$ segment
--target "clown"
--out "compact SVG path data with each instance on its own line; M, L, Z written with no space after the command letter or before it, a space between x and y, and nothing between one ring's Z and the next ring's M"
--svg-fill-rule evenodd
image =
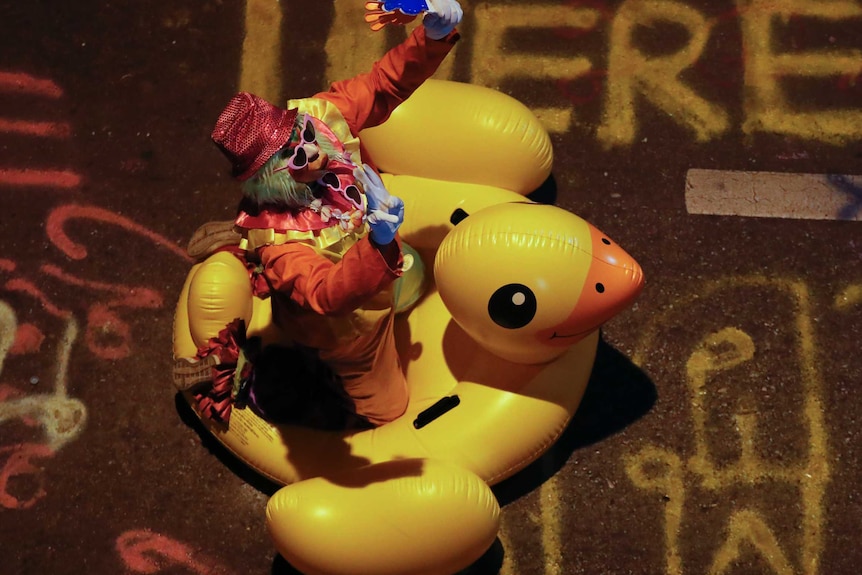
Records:
M329 90L309 98L290 100L283 110L250 93L239 93L232 98L216 122L211 138L232 164L232 175L240 181L243 196L233 225L239 241L230 250L250 268L254 295L271 298L274 322L293 337L299 349L312 350L334 374L359 421L376 426L394 420L405 411L409 394L395 347L393 328L394 304L393 282L402 275L405 259L397 230L404 218L404 202L388 193L357 136L361 130L380 124L434 72L459 39L455 28L463 14L456 0L435 0L434 7L403 43L387 52L366 74L332 84ZM237 394L236 386L228 398L217 385L195 392L202 414L226 421ZM199 351L199 359L221 352L217 341ZM227 339L242 339L242 334L231 333ZM226 331L242 330L242 326L232 325Z

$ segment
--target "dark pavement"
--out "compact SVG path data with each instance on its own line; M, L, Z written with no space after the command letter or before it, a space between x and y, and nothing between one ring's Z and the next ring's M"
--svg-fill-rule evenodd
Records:
M581 408L560 442L530 468L495 488L504 510L499 542L470 572L520 575L585 574L855 574L862 559L862 433L858 385L862 383L862 78L862 3L854 0L620 1L464 2L463 37L443 77L499 88L536 110L555 143L556 203L595 224L640 261L648 283L635 306L605 325L595 369ZM264 506L272 487L244 470L198 432L171 388L171 325L175 300L190 265L183 248L199 224L232 218L239 193L208 134L223 105L241 85L281 103L369 67L379 46L398 42L399 31L367 33L357 4L256 1L222 1L139 2L0 2L0 409L0 574L159 573L292 573L276 553L264 528ZM741 186L739 172L756 173L763 184L756 194ZM795 174L791 186L774 173Z

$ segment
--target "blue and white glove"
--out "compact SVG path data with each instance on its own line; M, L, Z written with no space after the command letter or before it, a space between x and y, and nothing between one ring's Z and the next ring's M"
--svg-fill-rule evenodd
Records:
M403 221L404 215L404 203L400 198L389 194L380 177L369 165L365 164L355 168L353 173L357 181L365 192L367 200L367 221L369 225L371 238L377 245L387 245L393 241L397 231Z
M426 35L429 39L438 40L444 38L460 23L463 16L463 11L457 0L426 0L429 10L423 18L423 25L426 31Z

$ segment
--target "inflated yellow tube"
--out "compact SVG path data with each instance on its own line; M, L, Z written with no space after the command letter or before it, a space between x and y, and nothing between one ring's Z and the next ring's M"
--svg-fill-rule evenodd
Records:
M441 299L432 277L426 294L410 312L396 321L396 335L410 391L409 411L398 420L373 430L333 432L288 425L275 426L259 419L249 410L233 410L229 428L204 420L215 437L257 471L278 482L285 484L394 459L409 458L432 458L455 463L481 476L489 485L505 479L534 460L555 441L576 410L590 373L597 342L596 333L568 349L549 348L557 360L541 364L509 361L500 356L492 340L510 338L509 329L488 336L486 341L478 342L458 325L476 323L469 316L485 314L481 306L465 312L456 323ZM248 276L242 266L227 267L215 256L194 267L183 290L176 316L174 341L176 357L194 357L197 346L190 336L189 311L202 304L189 296L197 279L212 277L202 271L215 262L224 274L229 268L237 277L219 280L219 285L232 287ZM400 192L412 217L417 243L452 230L453 223L431 219L452 211L452 206L481 206L478 198L464 203L455 184L425 182L435 188L436 204L451 207L443 210L414 210L413 196L406 186ZM261 336L265 343L278 343L289 339L273 327L269 301L252 298L253 312L247 319L249 336ZM528 244L507 250L505 264L499 271L508 283L511 270L527 270L535 278L538 271L529 263L541 257L544 246ZM445 396L459 395L460 405L426 427L416 430L413 425L415 417ZM207 325L227 324L234 318L207 306ZM503 190L492 198L518 198L518 203L506 204L530 212L539 207ZM544 273L559 274L559 261L545 260ZM558 294L548 293L550 302L571 292L566 284ZM434 261L434 250L420 249L427 262ZM399 188L397 176L386 180ZM403 240L413 245L414 236L406 235ZM445 265L434 266L445 276ZM489 263L499 256L489 252ZM568 309L559 309L561 321ZM469 225L472 216L457 226ZM474 213L481 224L481 210ZM487 250L494 242L479 246ZM231 292L222 297L231 302Z
M362 135L377 165L399 175L383 174L387 189L404 199L406 218L401 230L404 241L415 247L440 281L427 277L428 293L396 321L396 338L411 395L406 415L379 428L361 431L328 431L265 422L248 409L233 409L229 427L202 420L213 436L257 472L286 486L270 500L266 519L277 549L292 564L308 574L448 574L467 566L493 543L500 512L488 487L512 475L542 455L559 437L576 410L590 376L598 338L597 327L607 311L616 312L639 287L640 271L634 263L618 266L622 251L606 251L612 244L595 228L557 208L536 206L522 197L547 179L551 158L547 136L529 111L511 98L473 86L430 81L385 126ZM199 345L237 317L245 318L250 336L259 335L266 344L290 342L290 335L274 327L269 302L249 296L247 271L221 253L193 266L180 295L175 317L174 357L193 358ZM535 326L517 324L524 319L523 302L564 302L551 310L541 309ZM594 288L613 274L620 293L607 304ZM449 219L457 208L470 216L456 225ZM559 244L554 257L542 253L553 240ZM509 303L518 307L517 322L508 317ZM445 404L450 408L429 416L429 409Z
M215 254L207 260L207 265L196 267L189 285L188 300L195 303L187 307L190 334L197 347L205 345L213 333L217 334L226 325L221 321L225 317L243 318L247 323L251 318L253 306L252 290L244 265L235 257L228 253L223 252Z
M519 102L497 91L479 86L429 79L407 100L398 107L383 125L363 131L360 135L363 144L378 167L387 172L464 183L484 184L526 195L538 188L551 173L553 153L549 136L531 111Z
M276 492L267 505L268 528L282 555L290 560L293 566L307 575L347 575L361 573L380 575L449 575L465 568L478 559L495 540L499 526L500 509L494 495L482 479L461 467L432 460L403 459L376 464L325 478L316 478L288 486ZM285 515L291 516L292 521L279 521Z

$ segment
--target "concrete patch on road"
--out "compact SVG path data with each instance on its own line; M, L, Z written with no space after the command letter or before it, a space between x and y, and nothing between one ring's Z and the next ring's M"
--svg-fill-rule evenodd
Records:
M685 195L687 211L691 214L703 214L800 219L850 220L862 221L862 175L813 174L692 169L687 172Z

